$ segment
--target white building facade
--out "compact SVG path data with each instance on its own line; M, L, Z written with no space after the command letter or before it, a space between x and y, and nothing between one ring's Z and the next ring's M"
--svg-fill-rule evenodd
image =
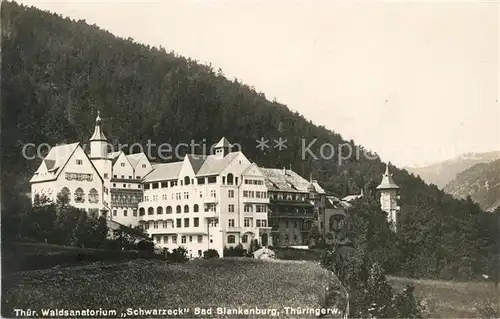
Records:
M168 163L151 163L143 152L128 155L123 152L108 152L108 141L102 129L102 120L98 113L93 134L89 140L90 152L86 154L80 143L60 145L53 147L44 159L30 181L33 201L37 195L43 195L56 202L58 194L67 193L71 205L120 224L133 227L139 225L151 236L156 246L172 250L181 246L185 247L191 257L200 257L205 250L216 249L221 257L225 247L233 247L241 244L246 250L254 240L264 245L300 246L310 244L309 232L316 226L322 235L333 230L334 215L344 215L345 207L336 203L349 201L333 201L315 180L306 180L290 169L260 168L249 160L241 151L233 151L229 141L223 137L214 147L214 154L208 155L188 154L180 161ZM398 186L393 182L388 166L380 187L382 209L387 212L390 221L396 222Z
M232 152L230 143L224 137L214 148L215 154L207 156L199 155L185 155L184 161L155 165L151 174L143 179L144 199L139 205L139 222L151 235L156 245L171 249L181 246L186 248L191 257L201 256L204 250L215 249L222 257L224 248L240 244L247 250L252 240L256 240L264 245L272 245L272 239L267 222L267 208L269 201L263 175L257 165L250 162L242 152Z
M108 142L102 130L102 120L98 114L93 134L89 140L90 153L86 154L79 143L54 146L42 162L30 181L33 202L37 195L44 195L56 203L58 194L67 193L69 204L98 216L105 215L107 219L128 226L141 225L152 238L156 246L173 249L183 245L192 257L200 256L206 249L216 249L222 257L224 247L241 245L247 250L254 239L265 245L272 245L272 238L267 219L267 211L269 202L264 176L256 164L250 162L242 152L232 152L231 144L224 138L214 147L215 154L209 155L186 155L181 162L151 164L144 153L127 155L121 151L108 153Z

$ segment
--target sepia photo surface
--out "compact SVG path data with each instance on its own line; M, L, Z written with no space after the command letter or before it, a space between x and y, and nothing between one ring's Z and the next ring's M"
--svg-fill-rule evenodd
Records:
M496 1L207 1L38 1L19 0L0 2L1 108L1 317L8 318L500 318L500 150L499 60L500 6Z

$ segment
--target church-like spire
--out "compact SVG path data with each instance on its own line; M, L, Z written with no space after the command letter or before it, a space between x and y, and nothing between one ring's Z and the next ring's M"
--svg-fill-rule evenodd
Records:
M95 122L95 127L94 132L89 141L106 141L107 143L107 139L104 134L101 126L102 122L102 120L100 116L100 112L98 110L97 116Z
M399 186L395 184L389 169L389 163L386 163L386 169L381 182L377 187L378 190L397 189L399 189Z

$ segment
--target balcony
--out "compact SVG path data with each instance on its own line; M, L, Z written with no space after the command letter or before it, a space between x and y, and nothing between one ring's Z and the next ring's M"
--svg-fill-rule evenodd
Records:
M268 212L268 218L283 218L302 219L315 219L315 215L314 212L306 212L286 211L270 211L272 212Z
M204 198L204 203L207 204L217 204L218 202L218 198L216 197L210 197L212 196Z
M268 204L270 203L269 198L250 198L247 197L243 198L243 203L248 204Z
M218 217L219 216L219 212L217 211L204 211L199 213L201 215L199 216L205 218L209 218Z

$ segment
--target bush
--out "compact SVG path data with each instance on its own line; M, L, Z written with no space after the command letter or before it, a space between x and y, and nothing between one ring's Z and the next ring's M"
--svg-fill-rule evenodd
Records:
M188 261L188 253L186 249L187 248L181 247L176 248L170 253L167 249L166 254L166 259L172 262L178 263L182 263Z
M146 240L142 240L137 243L137 248L139 251L148 252L153 252L154 250L154 243L151 241Z
M478 319L479 318L486 318L490 319L496 318L500 318L500 307L499 309L497 305L492 304L487 301L481 300L475 302L475 306Z
M4 272L8 272L25 271L51 268L55 266L66 266L84 264L94 262L113 262L137 259L142 257L138 252L130 251L107 250L81 249L61 251L54 250L53 252L45 251L30 253L20 251L16 252L1 252L7 256L2 266Z
M275 247L274 250L277 259L288 260L310 260L319 261L321 256L321 250L310 250L300 249L285 247Z
M215 259L220 257L218 251L214 249L209 249L203 252L203 258L206 259Z
M408 287L401 293L396 292L389 284L384 274L384 270L379 263L371 261L359 251L352 247L344 246L323 254L321 261L321 266L334 273L349 293L349 299L350 307L349 316L353 317L368 318L418 318L422 316L422 307L415 299L413 295L413 287Z
M224 257L242 257L246 256L246 250L241 246L243 245L239 244L235 247L228 247L230 248L225 247L224 250Z
M259 241L255 239L251 241L249 249L249 254L251 254L257 250L261 248L261 246L259 242L257 242Z

